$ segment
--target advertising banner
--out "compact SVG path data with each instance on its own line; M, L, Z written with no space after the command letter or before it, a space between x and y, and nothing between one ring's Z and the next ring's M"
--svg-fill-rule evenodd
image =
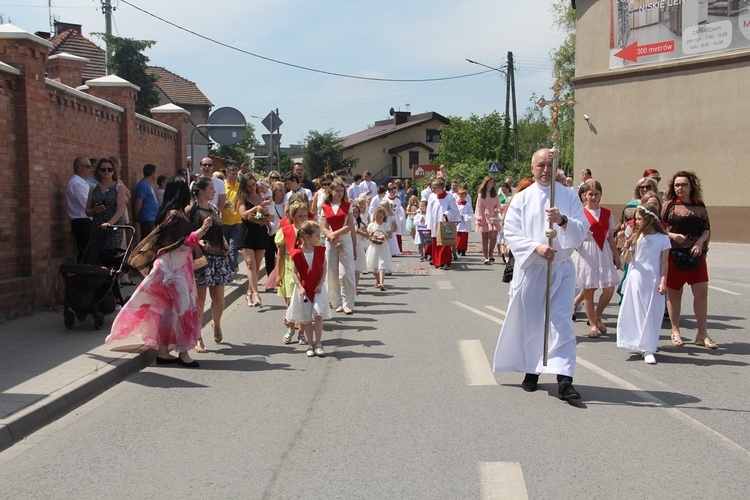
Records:
M610 69L660 62L744 49L750 49L750 0L611 0L610 23Z

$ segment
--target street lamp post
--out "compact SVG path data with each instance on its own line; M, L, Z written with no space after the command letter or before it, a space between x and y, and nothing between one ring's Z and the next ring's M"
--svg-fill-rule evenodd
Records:
M514 143L514 156L516 161L519 161L519 146L517 125L514 78L512 52L508 52L508 64L497 68L466 58L467 62L481 66L498 72L505 78L506 86L506 99L505 114L506 120L510 120L510 98L512 93L513 99L513 121Z

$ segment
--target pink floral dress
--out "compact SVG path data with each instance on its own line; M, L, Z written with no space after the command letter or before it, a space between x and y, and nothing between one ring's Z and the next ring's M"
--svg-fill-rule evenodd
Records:
M114 320L110 333L105 340L105 344L133 336L141 337L145 345L155 350L162 346L168 346L169 351L186 352L195 346L200 335L201 323L201 316L198 305L195 279L193 269L193 258L192 249L198 245L199 237L192 231L178 247L157 257L151 271L140 284Z

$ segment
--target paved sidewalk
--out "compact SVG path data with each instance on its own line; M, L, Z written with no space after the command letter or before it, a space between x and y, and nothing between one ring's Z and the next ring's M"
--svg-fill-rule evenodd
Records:
M0 437L0 452L117 384L131 374L141 370L154 361L155 353L133 339L107 345L102 344L110 329L115 314L106 316L102 330L95 330L91 315L69 330L64 327L62 307L57 311L33 313L29 316L0 324ZM225 290L226 306L239 299L243 299L247 289L246 267L241 263L239 276ZM210 322L210 297L203 318L203 326ZM123 287L124 296L128 296L135 290L134 286ZM265 269L260 272L265 277Z

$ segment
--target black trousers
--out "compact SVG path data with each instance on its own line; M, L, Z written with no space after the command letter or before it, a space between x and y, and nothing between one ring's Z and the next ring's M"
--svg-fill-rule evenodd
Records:
M92 222L90 218L71 219L71 228L76 241L77 257L77 261L78 265L84 261L86 251L89 244L91 234Z
M275 243L275 236L269 236L266 250L265 255L265 267L267 276L274 270L275 266L275 260L277 252L277 247Z

